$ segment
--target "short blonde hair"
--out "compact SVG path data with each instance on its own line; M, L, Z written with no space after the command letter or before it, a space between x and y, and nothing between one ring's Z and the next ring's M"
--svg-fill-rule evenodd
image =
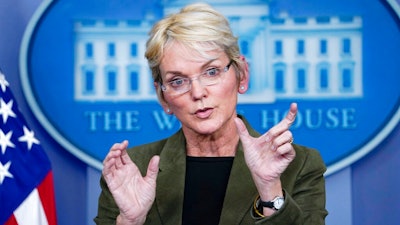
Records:
M216 50L220 50L226 53L229 58L233 61L233 65L236 69L242 67L238 65L243 61L239 60L240 55L238 43L238 39L234 36L227 19L221 14L207 4L203 3L195 3L182 8L180 12L168 16L156 23L153 27L149 34L150 36L147 42L145 56L147 58L154 82L162 82L159 66L160 66L164 51L169 44L173 42L178 42L188 48L193 49L205 57L209 51ZM157 89L158 95L162 94Z

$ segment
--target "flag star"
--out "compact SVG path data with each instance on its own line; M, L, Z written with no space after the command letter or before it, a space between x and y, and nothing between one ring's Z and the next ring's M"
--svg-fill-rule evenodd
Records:
M6 135L1 129L0 131L0 143L2 154L4 154L8 146L9 147L15 147L15 146L10 140L12 135L12 131L9 131Z
M8 85L9 87L9 84L7 80L6 80L4 75L0 72L0 86L3 92L5 92L7 87Z
M13 175L8 171L11 164L11 161L7 162L4 166L0 161L0 185L2 184L5 178L6 177L13 178Z
M37 140L34 136L34 132L29 130L26 126L23 127L24 135L18 138L18 141L22 142L26 142L28 146L28 150L31 150L33 144L39 144L39 140Z
M2 98L0 101L0 114L1 114L3 119L3 123L6 123L9 116L16 118L16 114L12 111L13 101L14 100L11 100L7 103L4 102Z

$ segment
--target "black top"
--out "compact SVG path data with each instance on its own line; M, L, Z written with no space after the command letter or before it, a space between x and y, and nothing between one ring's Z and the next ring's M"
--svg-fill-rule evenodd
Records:
M187 156L185 186L182 221L182 225L218 225L225 195L225 194L234 157L193 157Z

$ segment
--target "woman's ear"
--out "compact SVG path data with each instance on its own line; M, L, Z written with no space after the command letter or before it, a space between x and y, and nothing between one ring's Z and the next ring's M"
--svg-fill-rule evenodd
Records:
M240 65L241 68L238 69L240 70L239 73L240 73L239 80L240 78L239 82L238 91L240 94L244 94L248 89L249 81L249 75L250 77L249 71L248 64L244 56L240 56L240 60L243 62Z
M163 109L166 114L173 114L172 110L170 108L166 102L165 101L161 103Z

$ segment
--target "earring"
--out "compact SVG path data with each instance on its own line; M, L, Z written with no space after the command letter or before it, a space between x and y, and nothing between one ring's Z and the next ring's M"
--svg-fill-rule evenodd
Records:
M170 113L170 109L169 108L165 111L168 113Z
M246 88L243 86L241 86L240 89L243 90Z

